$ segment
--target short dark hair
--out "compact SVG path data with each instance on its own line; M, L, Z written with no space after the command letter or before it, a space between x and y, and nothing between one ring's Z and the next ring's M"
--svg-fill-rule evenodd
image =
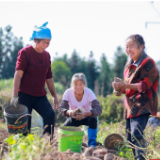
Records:
M129 40L127 39L132 39L134 41L138 44L138 47L141 47L139 46L144 45L144 50L145 48L145 42L142 36L138 34L133 34L135 35L131 35L126 39Z
M44 39L36 39L35 37L34 41L35 39L38 43Z

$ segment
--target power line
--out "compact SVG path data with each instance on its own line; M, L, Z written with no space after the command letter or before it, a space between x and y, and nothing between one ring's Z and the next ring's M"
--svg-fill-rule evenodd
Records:
M154 5L153 6L154 1L150 1L152 2L150 3L152 7L158 14L159 17L160 13ZM160 22L146 22L145 24L145 28L147 28L147 25L150 24L160 24Z
M158 14L159 16L160 14L160 13L154 5L154 3L153 5L154 1L150 1L152 2L150 3L152 7Z

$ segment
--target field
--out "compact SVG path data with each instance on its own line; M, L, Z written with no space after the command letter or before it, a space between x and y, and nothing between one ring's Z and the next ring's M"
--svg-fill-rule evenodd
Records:
M54 140L51 145L49 142L49 138L46 134L43 138L31 134L26 137L20 136L15 136L8 134L5 128L5 123L0 121L0 153L1 159L12 160L53 160L51 159L60 160L76 160L83 159L98 160L102 159L107 160L107 156L103 157L108 152L104 147L104 141L107 136L113 133L117 133L124 137L124 144L122 147L114 146L118 149L115 154L122 160L122 158L130 160L134 159L133 157L132 150L129 144L125 138L125 120L123 120L123 97L119 98L116 97L112 95L107 97L98 97L98 101L99 100L103 109L103 114L99 117L100 123L97 141L103 144L99 146L94 150L85 146L87 142L87 138L86 134L83 138L83 146L81 155L77 153L75 154L70 151L62 152L64 153L58 151L58 136L57 131L59 126L61 126L65 119L61 117L56 112L56 116L57 122L55 128ZM160 127L155 129L147 127L145 131L145 139L147 143L147 147L146 158L147 160L152 159L160 159ZM3 110L8 104L11 97L12 85L12 80L10 80L3 82L3 85L0 85L0 104ZM62 87L58 95L59 100L61 100L63 89ZM2 111L0 115L2 119L3 117ZM50 96L47 97L51 100ZM114 159L119 159L115 157Z

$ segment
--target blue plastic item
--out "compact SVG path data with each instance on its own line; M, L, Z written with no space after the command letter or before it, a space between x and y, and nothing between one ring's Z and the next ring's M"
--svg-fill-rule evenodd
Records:
M32 37L31 36L30 40L39 39L51 39L52 37L50 29L47 27L48 22L45 23L41 26L39 27L35 26L33 30Z
M97 129L94 129L88 128L88 146L90 147L91 146L96 147L96 143L97 133Z

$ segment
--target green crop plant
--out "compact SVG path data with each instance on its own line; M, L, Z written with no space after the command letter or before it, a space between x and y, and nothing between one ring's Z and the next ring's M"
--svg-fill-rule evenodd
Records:
M40 159L42 154L43 154L44 150L47 150L45 151L50 152L51 148L49 144L45 141L44 140L44 139L34 135L30 134L27 136L26 137L21 134L19 135L11 135L9 138L5 139L5 141L10 147L10 151L7 157L5 157L5 160L27 160Z

